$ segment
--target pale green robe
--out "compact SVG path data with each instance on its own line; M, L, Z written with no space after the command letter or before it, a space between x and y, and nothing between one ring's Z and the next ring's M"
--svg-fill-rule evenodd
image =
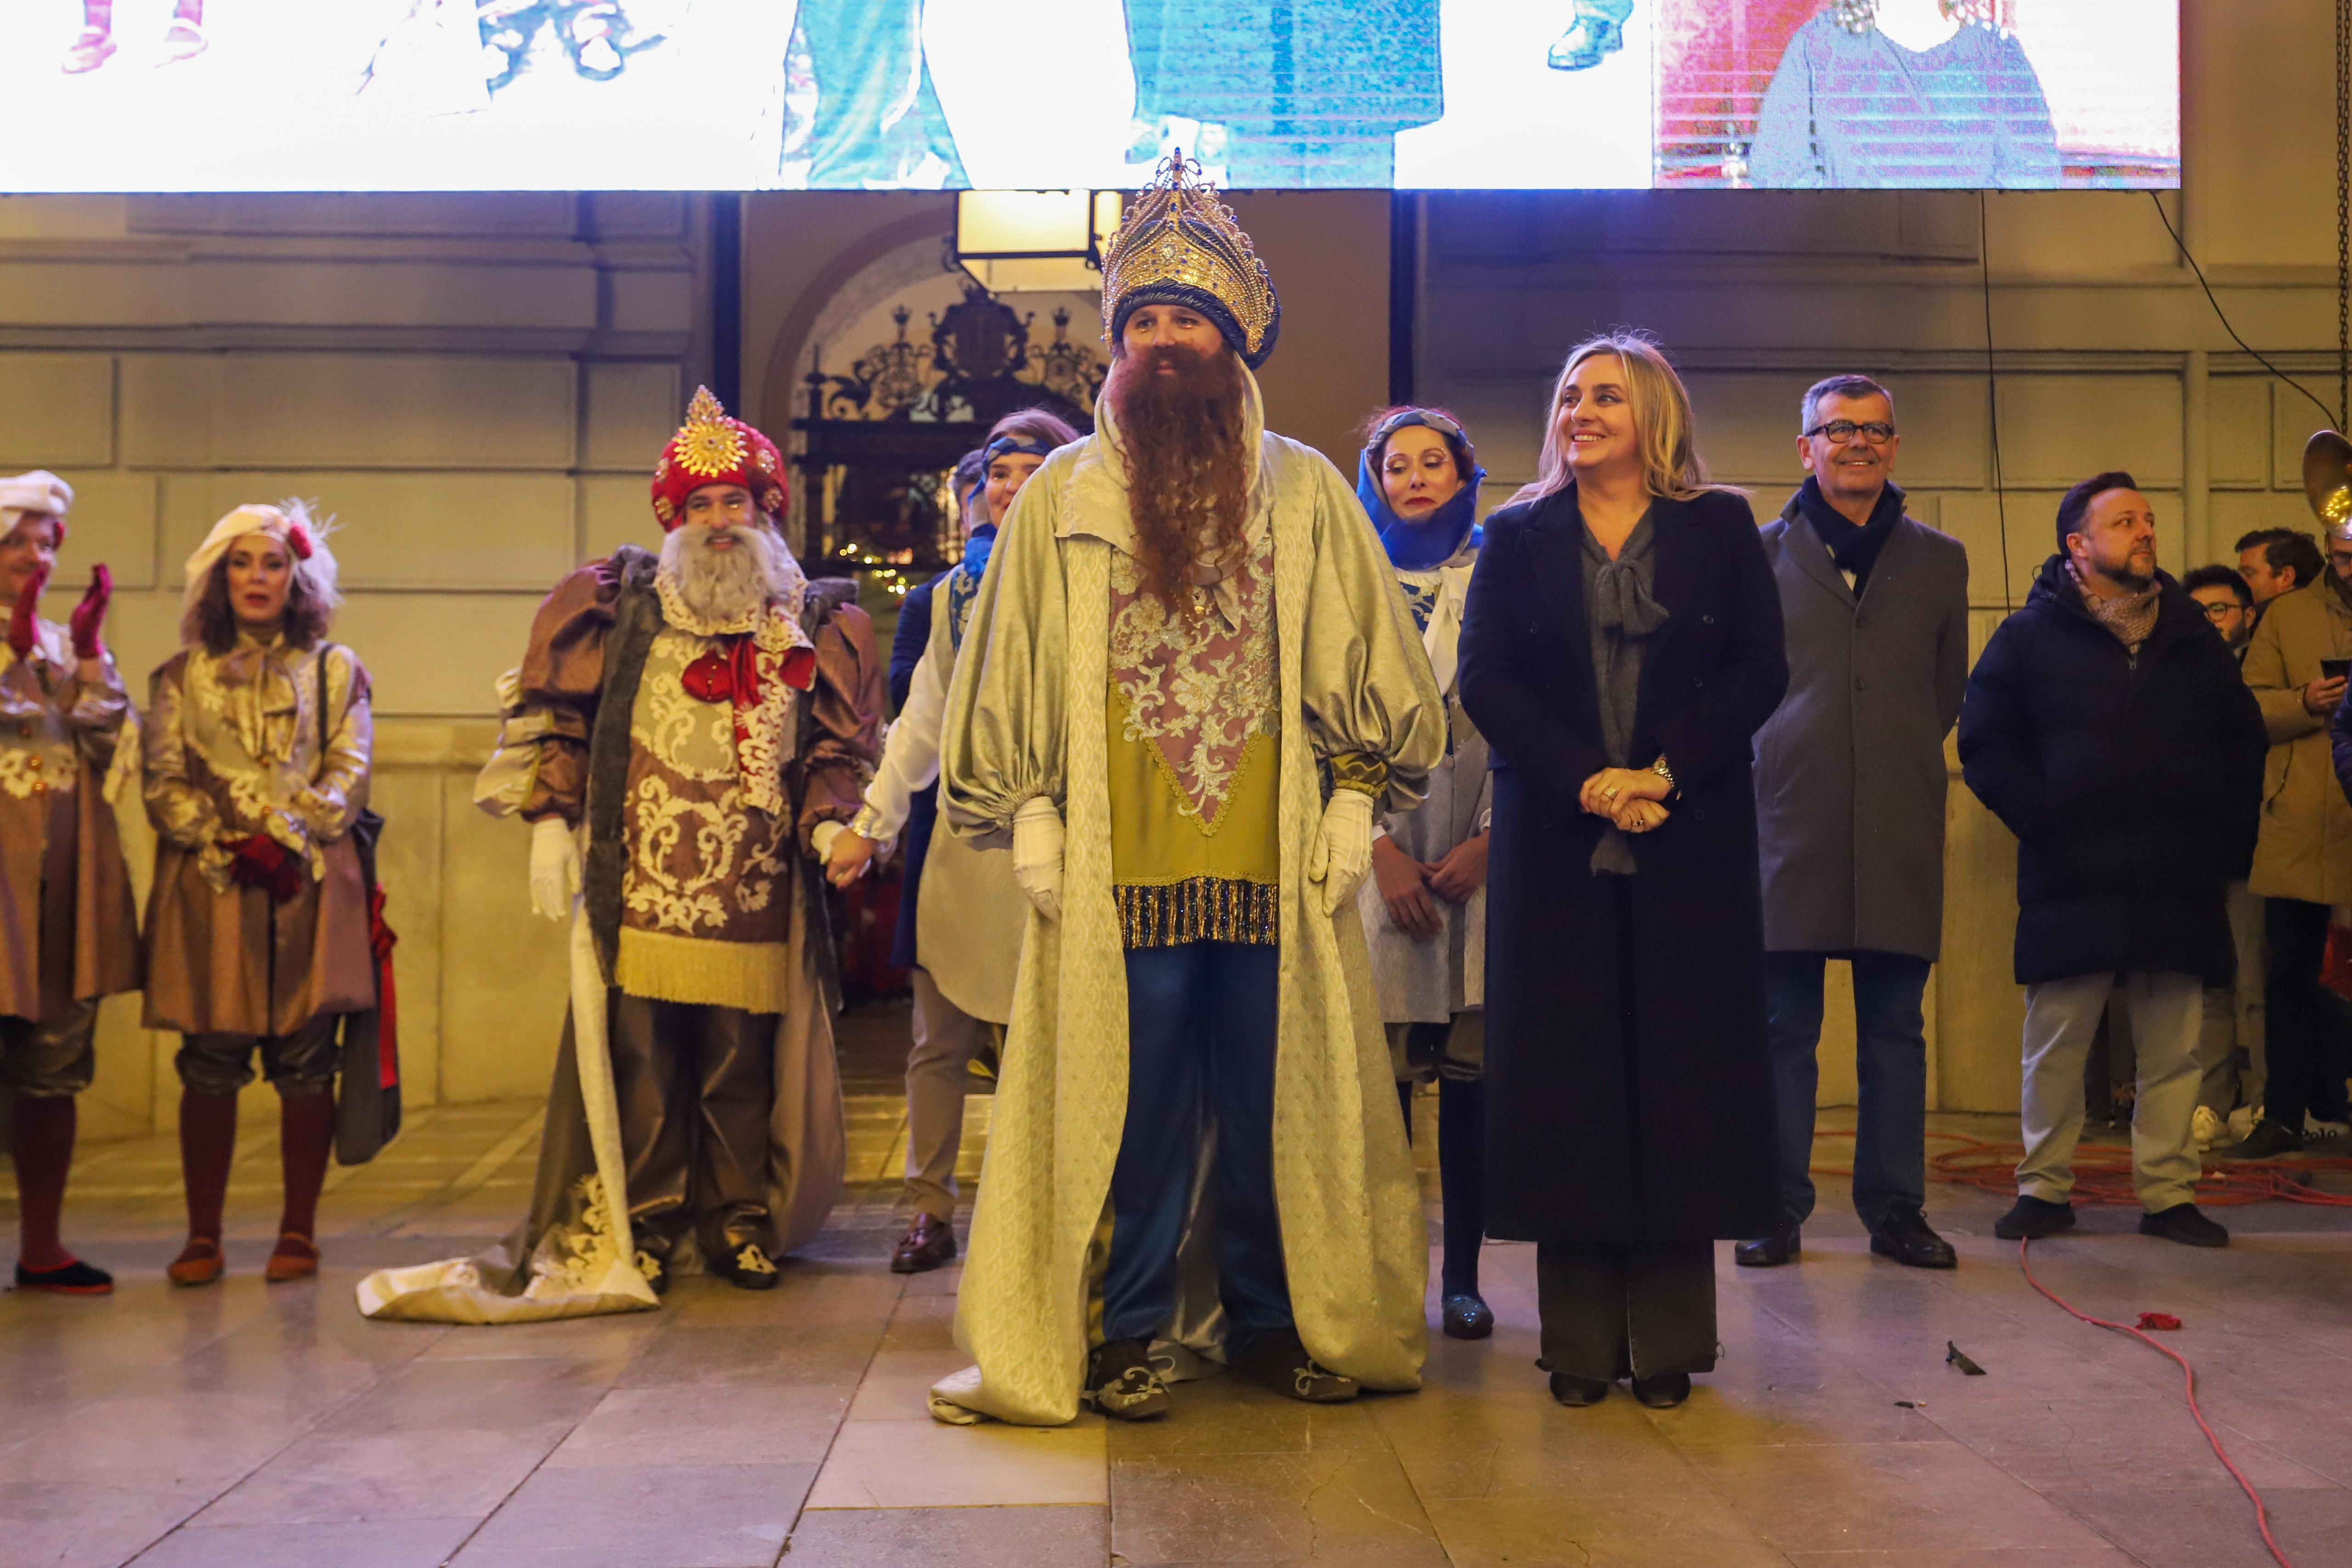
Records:
M941 813L955 832L1006 845L1015 810L1038 795L1059 805L1068 828L1060 920L1029 912L1003 1065L957 1307L957 1342L978 1364L939 1384L931 1406L940 1419L1062 1424L1076 1415L1128 1087L1128 1009L1123 950L1112 897L1106 727L1110 555L1130 538L1124 462L1106 400L1100 434L1055 453L1023 489L992 554L949 697L941 767ZM1246 447L1254 452L1251 528L1274 530L1279 674L1280 1033L1273 1124L1276 1185L1295 1322L1311 1355L1372 1389L1416 1389L1426 1351L1424 1221L1355 902L1327 917L1306 869L1325 804L1318 758L1366 753L1389 762L1389 810L1410 808L1444 750L1444 707L1389 561L1358 500L1336 469L1313 449L1265 431L1253 380Z

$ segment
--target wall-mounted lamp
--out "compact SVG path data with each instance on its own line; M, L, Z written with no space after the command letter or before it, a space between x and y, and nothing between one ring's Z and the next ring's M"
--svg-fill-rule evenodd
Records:
M1032 291L1089 292L1101 288L1101 254L1123 215L1123 194L1118 191L1078 192L966 191L959 193L954 251L957 262L978 282L992 293Z

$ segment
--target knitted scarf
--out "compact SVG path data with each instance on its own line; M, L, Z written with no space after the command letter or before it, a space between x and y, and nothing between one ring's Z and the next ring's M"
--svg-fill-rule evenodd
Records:
M2152 632L2158 615L2160 587L2154 580L2144 587L2114 598L2105 598L2091 591L2084 582L2079 570L2070 558L2064 565L2091 615L2117 637L2134 657Z

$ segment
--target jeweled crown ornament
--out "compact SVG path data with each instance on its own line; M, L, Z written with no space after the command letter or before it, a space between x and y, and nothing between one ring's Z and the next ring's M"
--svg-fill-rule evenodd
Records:
M667 446L655 469L651 486L653 509L665 532L677 527L686 499L694 490L711 484L736 483L751 492L760 509L772 519L784 515L783 466L780 452L769 439L747 423L730 417L709 389L698 386L688 407L686 421Z
M1135 198L1105 251L1103 268L1107 339L1116 344L1129 314L1147 304L1181 305L1213 319L1230 346L1253 371L1265 363L1278 336L1281 306L1266 268L1234 214L1206 181L1199 164L1179 151L1160 163L1151 183Z

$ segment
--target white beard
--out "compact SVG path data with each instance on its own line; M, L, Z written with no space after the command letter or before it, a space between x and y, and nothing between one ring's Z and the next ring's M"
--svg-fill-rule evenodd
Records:
M788 599L802 576L778 535L766 527L730 529L736 544L726 551L710 549L711 529L703 524L685 523L666 536L659 563L677 582L679 598L695 615L714 625L730 625L750 619L771 603Z

